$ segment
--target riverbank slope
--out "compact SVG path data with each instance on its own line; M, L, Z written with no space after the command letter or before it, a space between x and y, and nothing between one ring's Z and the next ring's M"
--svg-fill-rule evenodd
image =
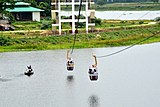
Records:
M118 29L112 29L100 32L101 31L87 34L77 34L75 48L87 48L104 47L123 46L131 45L148 37L153 35L153 37L147 40L142 42L141 44L151 43L156 42L160 42L160 35L159 33L155 35L155 33L160 31L160 26L159 24L155 24L145 27L141 27L141 26L133 28L124 28L122 27ZM74 35L68 35L62 36L56 35L58 36L53 35L45 36L35 36L37 35L31 36L22 36L24 37L16 36L7 36L1 33L0 36L0 52L17 51L39 50L44 50L63 49L67 49L72 48L73 43L74 39Z

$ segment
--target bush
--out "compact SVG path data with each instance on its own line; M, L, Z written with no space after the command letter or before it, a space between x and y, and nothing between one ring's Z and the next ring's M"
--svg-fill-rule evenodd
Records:
M56 24L56 19L52 19L53 24Z
M128 21L120 21L120 23L126 23Z
M15 22L15 19L13 15L9 12L5 12L5 15L9 21L9 23Z
M49 16L44 18L46 20L51 20L51 17Z
M85 23L81 22L78 23L78 28L83 28L85 25ZM77 23L76 22L76 24L77 24Z
M144 21L140 21L139 24L144 24Z
M97 0L96 4L97 3L99 5L104 5L105 3L105 1L103 0Z
M131 24L135 24L134 20L132 23L131 21Z
M80 16L80 19L85 19L85 17L82 13Z
M101 25L102 20L99 18L97 19L96 17L95 22L96 25Z
M156 21L158 21L156 22L160 21L160 17L157 17L153 20Z
M47 29L52 27L51 23L43 23L41 29Z
M111 24L110 27L115 27L115 25Z
M69 19L69 17L67 16L61 16L62 19Z
M0 37L0 46L6 46L10 45L10 38L9 37L1 36Z

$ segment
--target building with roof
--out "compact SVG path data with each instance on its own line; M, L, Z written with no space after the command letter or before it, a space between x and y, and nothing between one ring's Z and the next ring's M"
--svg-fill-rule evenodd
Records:
M43 10L38 8L32 7L31 7L29 3L21 2L17 2L15 5L14 9L7 9L7 11L9 11L14 16L17 21L40 21L40 12L43 11L45 10Z

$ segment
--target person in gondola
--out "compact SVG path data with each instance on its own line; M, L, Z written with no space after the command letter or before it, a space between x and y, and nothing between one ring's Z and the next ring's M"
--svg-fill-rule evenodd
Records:
M74 68L74 61L73 60L69 54L69 52L71 51L67 50L67 70L72 71Z
M94 59L94 62L96 62L89 67L89 73L88 71L90 79L91 80L97 80L98 78L97 65L97 59L95 55L93 55Z

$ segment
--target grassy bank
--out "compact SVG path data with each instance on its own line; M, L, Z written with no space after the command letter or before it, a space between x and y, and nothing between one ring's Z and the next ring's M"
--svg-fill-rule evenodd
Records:
M76 43L75 48L88 48L116 46L124 46L133 44L139 41L144 39L144 38L149 36L153 34L150 32L155 32L160 31L160 26L158 25L153 25L155 26L146 27L139 29L140 28L131 29L127 29L115 30L111 32L104 32L85 34L77 34ZM0 36L0 52L15 51L35 50L45 50L58 49L62 49L71 48L73 43L74 37L73 35L59 36L46 36L48 37L40 36L27 36L21 37L11 36L7 36L1 33ZM148 40L143 42L143 43L147 43L160 42L160 34L158 34Z

